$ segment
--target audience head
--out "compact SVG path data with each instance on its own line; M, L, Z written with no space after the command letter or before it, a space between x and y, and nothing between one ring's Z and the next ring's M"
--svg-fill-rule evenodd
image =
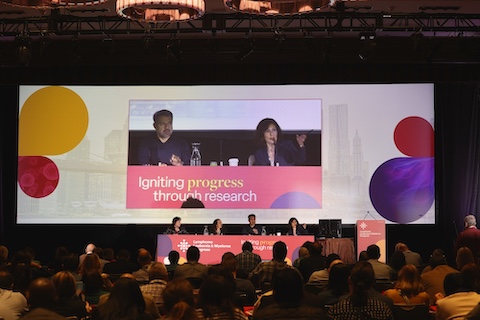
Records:
M97 272L90 272L82 276L82 280L84 285L84 290L86 294L96 293L97 292L102 289L102 288L104 284L103 279L101 274Z
M56 248L55 253L55 259L58 260L63 260L63 258L69 254L69 252L67 248L63 246L60 246Z
M117 254L117 260L122 261L129 261L131 256L129 251L125 249L121 249Z
M63 270L71 271L72 272L77 272L79 267L79 259L78 255L79 254L71 253L69 254L63 258Z
M303 247L307 248L310 252L310 249L313 244L313 242L311 241L307 241L303 243L302 246Z
M325 264L326 268L331 268L331 266L332 262L337 261L342 262L340 256L338 254L332 253L326 257L326 259Z
M90 254L93 253L96 247L93 243L88 243L85 248L85 252L86 254Z
M281 241L276 241L273 247L273 259L279 261L284 261L286 257L287 253L287 247L285 243Z
M218 274L210 274L205 280L201 286L199 292L198 301L198 305L203 311L205 318L211 317L218 312L225 312L233 318L234 310L234 293L233 288L225 276Z
M414 296L425 290L422 284L419 270L414 265L410 264L406 264L399 270L397 280L395 284L395 288L399 290L407 296L410 297Z
M304 294L303 286L304 286L303 278L297 269L291 268L280 268L275 271L272 278L273 294L274 300L278 303L283 306L290 305L295 306L299 304L303 298Z
M466 247L461 247L457 250L456 257L456 266L458 270L461 270L466 264L471 263L475 263L475 258L470 248Z
M95 272L100 273L102 269L102 265L99 256L95 253L91 253L93 254L87 254L84 259L81 265L80 264L80 269L79 273L82 275L92 272Z
M164 264L160 262L153 262L148 269L149 281L158 279L166 281L168 280L168 275L167 270Z
M408 246L405 243L399 242L395 245L394 251L395 249L395 251L399 251L403 252L409 250Z
M351 296L352 301L354 305L361 305L366 302L367 296L366 292L373 287L375 282L375 278L374 271L372 266L369 262L365 261L360 261L355 264L352 269L350 275L349 281Z
M322 254L323 247L320 242L316 241L311 246L309 250L311 256L321 256Z
M100 319L140 319L146 308L145 301L138 283L134 279L126 278L120 278L115 283L106 302L97 307L97 311Z
M178 262L180 258L179 252L174 250L173 250L169 252L168 257L170 264L173 265L178 264Z
M68 271L60 271L53 275L51 279L56 289L57 297L61 299L62 298L73 298L76 294L76 281L73 275Z
M247 251L252 252L253 250L253 246L251 242L249 241L245 241L242 246L242 251Z
M52 281L46 278L41 277L32 281L29 286L27 294L27 299L31 310L37 308L42 308L49 309L53 308L55 299L55 287Z
M8 261L8 257L9 251L7 247L3 245L0 245L0 264L4 263Z
M338 296L349 293L349 285L348 281L350 274L350 267L342 262L332 265L330 268L328 284L328 288L336 295ZM333 260L336 261L342 261L340 260Z
M113 248L105 248L103 251L103 257L105 260L112 261L115 259L115 256Z
M390 258L389 264L395 271L399 271L402 267L406 265L406 261L405 256L402 251L397 250L396 251L395 250Z
M98 256L100 259L104 259L104 249L100 247L96 247L93 252L98 255Z
M471 215L467 215L464 219L465 228L470 228L468 227L476 226L476 219L474 215L470 214Z
M236 273L237 269L237 265L238 265L237 261L235 257L230 257L230 256L223 259L222 258L221 266L223 267L233 274L234 273Z
M298 251L299 257L300 258L304 258L309 257L310 253L308 249L307 248L302 246L302 247L299 248L299 253Z
M4 270L0 270L0 289L11 290L13 289L14 283L14 278L8 271Z
M197 319L195 308L195 302L193 288L189 281L183 278L176 278L167 283L167 284L163 291L164 308L168 319L177 320L192 320Z
M475 291L480 292L480 269L478 265L473 262L471 262L462 267L461 271L459 272L462 274L463 282L463 289L467 290L468 291Z
M138 263L142 266L144 266L150 264L152 260L152 257L150 253L147 249L143 248L142 248L138 250L137 259Z
M367 254L369 258L370 259L379 259L381 254L380 253L380 249L378 245L373 244L368 246L366 252L367 250Z
M432 254L429 261L429 265L433 270L436 266L441 265L446 265L447 263L445 255L443 250L441 249L435 249Z
M187 261L192 262L198 262L200 258L200 250L195 246L191 246L187 249L186 258L187 256Z
M445 293L447 296L460 291L464 284L463 278L461 273L455 272L446 275L444 279L444 289Z
M182 203L181 208L205 208L203 202L196 198L190 197Z
M369 259L369 258L368 254L366 250L364 250L360 252L359 255L358 261L368 261Z

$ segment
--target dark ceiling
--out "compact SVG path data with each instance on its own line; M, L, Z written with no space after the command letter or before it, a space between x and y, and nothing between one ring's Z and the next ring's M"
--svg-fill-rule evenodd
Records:
M235 12L225 6L221 0L207 0L206 14L199 19L181 23L148 23L129 20L118 16L115 12L115 2L110 0L97 6L71 8L59 7L48 9L33 9L0 4L0 63L2 67L15 66L69 66L122 65L135 66L176 64L191 65L206 64L259 63L267 65L309 63L320 65L331 64L351 64L365 62L379 64L455 64L480 65L480 7L477 0L447 1L432 0L376 1L352 1L338 2L329 7L310 14L286 16L256 15Z

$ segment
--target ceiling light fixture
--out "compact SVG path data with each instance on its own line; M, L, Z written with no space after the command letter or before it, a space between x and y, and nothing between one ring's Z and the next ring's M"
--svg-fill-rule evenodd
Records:
M55 9L61 7L70 7L89 6L101 4L107 1L105 0L0 0L0 3L4 3L10 5L20 7L32 8L41 9Z
M205 0L139 0L117 0L116 5L117 14L128 19L146 22L165 22L186 21L199 18L203 16L205 12Z
M263 15L292 15L309 13L315 11L320 11L330 6L332 1L328 0L278 0L266 1L244 0L224 0L225 6L233 10L244 13Z

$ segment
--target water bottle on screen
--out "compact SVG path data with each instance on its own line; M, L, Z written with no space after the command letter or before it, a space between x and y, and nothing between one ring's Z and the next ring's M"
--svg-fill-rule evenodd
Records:
M205 235L209 235L209 233L207 225L204 226L203 234Z
M263 225L262 228L261 235L264 236L267 234L266 229L265 225L264 227Z
M192 152L190 161L190 165L193 166L201 166L201 162L200 143L198 142L193 142L192 145Z

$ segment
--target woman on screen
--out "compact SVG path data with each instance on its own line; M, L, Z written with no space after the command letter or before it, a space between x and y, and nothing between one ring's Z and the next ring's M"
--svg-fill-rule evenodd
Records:
M289 225L289 229L287 233L287 235L295 235L307 234L308 232L306 226L306 224L300 225L297 219L293 217L291 218L290 218L288 223Z
M276 120L269 118L265 118L258 123L255 135L255 143L258 148L254 154L254 165L273 166L291 166L304 163L306 160L306 150L305 146L306 134L296 135L296 141L286 140L282 140L282 131Z
M182 226L180 217L174 217L172 221L172 224L165 230L164 234L188 234L187 230Z

